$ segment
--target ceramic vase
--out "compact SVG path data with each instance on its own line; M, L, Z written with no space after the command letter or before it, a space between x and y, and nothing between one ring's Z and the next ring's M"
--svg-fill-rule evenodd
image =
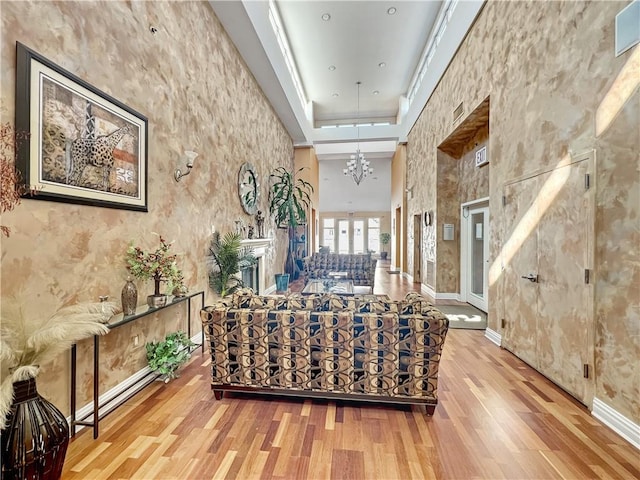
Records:
M6 480L22 479L33 480L58 480L61 476L69 440L69 430L67 422L63 414L52 404L38 394L35 379L32 378L14 383L14 400L8 418L8 427L1 433L2 455L2 478Z
M137 306L138 294L137 287L129 277L126 283L122 289L121 298L123 313L126 316L135 314Z

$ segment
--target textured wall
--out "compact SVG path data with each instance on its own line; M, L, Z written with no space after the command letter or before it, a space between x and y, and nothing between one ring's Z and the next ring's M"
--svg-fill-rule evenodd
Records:
M441 151L438 152L438 170L437 213L440 220L436 225L436 229L424 228L427 235L438 229L437 242L436 248L438 253L437 257L436 286L438 293L460 293L460 204L489 196L489 177L490 165L479 168L475 167L475 152L480 148L488 144L488 125L484 125L464 144L459 156L455 158ZM455 241L443 241L442 236L442 226L445 222L455 224ZM430 255L426 256L431 261ZM486 154L489 155L489 147Z
M215 295L208 290L205 255L213 225L221 233L233 229L235 219L253 223L240 206L237 193L237 177L240 164L248 160L256 166L262 183L260 206L266 213L268 174L276 165L292 166L293 147L290 139L218 21L207 2L3 2L1 9L1 122L14 121L15 41L22 43L148 117L148 185L149 213L141 213L28 199L1 220L14 231L9 239L2 239L2 300L14 299L24 305L26 315L47 318L57 307L81 301L95 301L102 294L118 300L126 277L123 256L129 241L150 249L158 243L154 231L175 242L173 247L191 290L207 290L207 304ZM101 388L104 392L146 365L143 342L161 336L165 330L186 329L185 306L175 306L160 313L120 328L101 340L102 367ZM69 362L66 354L50 365L45 365L38 381L41 392L68 414ZM269 219L264 228L279 239L278 247L268 254L267 277L272 283L273 274L284 267L286 232L277 232ZM80 343L80 406L84 405L91 393L90 342ZM176 183L172 174L186 148L200 152L191 175ZM142 304L153 287L137 282ZM134 349L130 338L140 334L141 346ZM195 306L192 327L199 332L199 320ZM155 36L149 30L150 24L158 27Z
M454 131L452 111L463 101L466 112L490 96L490 153L491 262L495 262L490 287L489 328L500 332L501 298L508 294L501 282L500 253L504 238L505 223L500 212L503 185L510 180L551 168L568 155L576 155L595 148L597 157L595 270L596 396L636 422L640 421L640 373L636 367L640 356L640 330L639 300L640 260L638 256L640 189L638 153L640 149L638 75L640 50L637 46L619 57L614 56L614 17L629 2L488 2L455 57L408 138L408 181L416 182L412 197L408 201L409 215L436 206L436 192L440 188L436 171L438 146ZM561 242L563 226L558 224L558 241ZM436 269L443 268L438 257Z
M402 144L397 147L392 160L391 170L392 174L391 183L391 217L392 225L391 266L402 271L406 271L407 266L406 261L407 254L406 215L406 163L407 149L406 144ZM395 218L395 233L393 230L393 222ZM396 215L397 209L400 209L399 215Z

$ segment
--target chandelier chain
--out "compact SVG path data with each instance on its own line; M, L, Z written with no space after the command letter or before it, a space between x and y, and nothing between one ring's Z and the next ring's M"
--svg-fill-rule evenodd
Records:
M359 143L360 138L359 133L360 125L359 121L360 115L359 111L360 107L360 89L361 81L356 81L357 89L357 111L356 118L357 140L357 148L355 154L352 154L350 160L347 161L347 168L343 169L344 175L351 175L357 186L369 175L373 174L373 170L370 166L370 162L364 158L364 154L361 153Z

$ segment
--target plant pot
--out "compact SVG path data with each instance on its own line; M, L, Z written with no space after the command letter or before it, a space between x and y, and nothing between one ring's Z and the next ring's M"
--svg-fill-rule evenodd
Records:
M382 260L386 260L387 258L388 252L382 252L380 253L380 257Z
M26 380L14 383L14 400L9 415L7 428L2 431L1 439L2 447L2 478L7 480L20 479L60 479L69 441L69 430L67 422L63 414L52 404L38 394L35 379L31 378Z
M157 308L165 306L167 302L167 296L165 295L149 295L147 298L147 303L150 308Z
M290 278L289 274L277 274L275 275L276 287L276 293L286 293L288 292L289 284L289 278Z

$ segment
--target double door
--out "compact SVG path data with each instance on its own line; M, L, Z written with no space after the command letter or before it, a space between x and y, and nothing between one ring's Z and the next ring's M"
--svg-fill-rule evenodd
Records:
M502 345L532 366L585 404L590 405L594 392L593 364L594 360L593 263L594 189L593 185L594 157L592 153L552 170L505 185L503 211L505 223L501 254L504 269L502 276L502 294L504 323Z

